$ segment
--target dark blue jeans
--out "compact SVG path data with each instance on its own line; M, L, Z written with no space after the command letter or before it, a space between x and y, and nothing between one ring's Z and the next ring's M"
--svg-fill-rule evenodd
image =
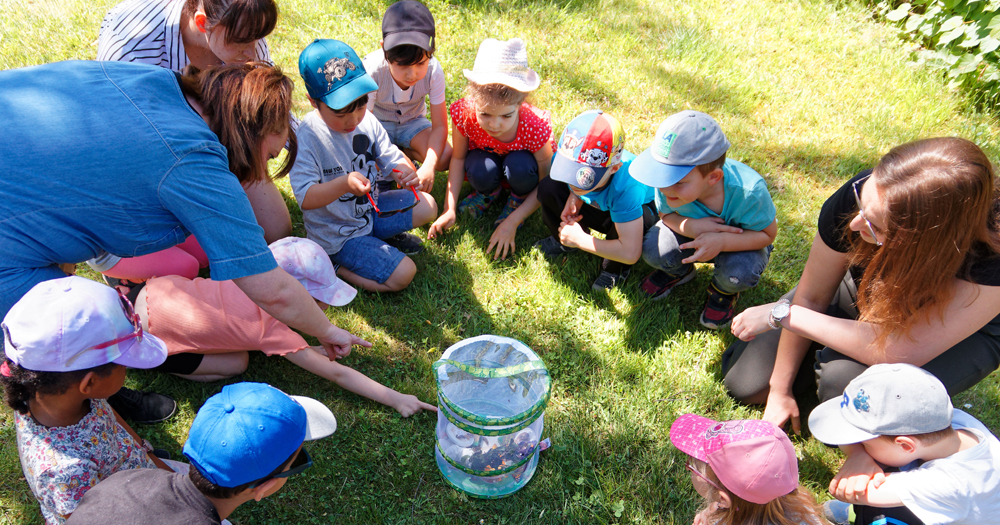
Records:
M514 195L523 196L535 189L538 184L538 164L532 153L527 151L515 151L502 156L495 153L477 149L469 151L466 157L464 165L469 183L479 193L490 194L497 190L504 180L509 184Z
M756 251L724 252L717 255L713 261L714 267L713 285L720 291L727 294L734 294L749 289L756 285L769 260L769 255L774 246L769 246ZM680 249L680 245L692 240L673 231L660 220L645 235L643 245L643 259L651 266L673 276L685 275L693 263L682 263L683 259L692 255L695 249Z

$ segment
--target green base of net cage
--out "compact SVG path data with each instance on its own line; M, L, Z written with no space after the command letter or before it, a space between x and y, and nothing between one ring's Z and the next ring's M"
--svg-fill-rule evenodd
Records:
M500 498L512 494L528 483L536 469L540 451L547 447L548 440L541 440L544 423L544 410L550 395L551 381L543 362L532 350L519 341L504 337L484 335L459 342L447 349L441 359L433 365L438 383L439 405L435 451L436 462L445 479L457 489L477 498Z

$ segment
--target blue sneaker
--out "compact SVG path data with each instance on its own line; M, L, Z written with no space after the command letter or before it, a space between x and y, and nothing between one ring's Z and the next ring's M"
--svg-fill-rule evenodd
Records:
M517 196L511 193L505 205L500 214L495 221L494 226L498 226L514 211L522 204L525 202L526 198ZM524 225L523 221L518 226L519 229Z
M498 187L492 194L483 194L475 190L459 202L458 209L459 213L465 213L475 219L481 217L485 211L489 208L500 194L502 188Z
M830 500L823 504L824 517L833 524L838 525L849 525L852 523L853 513L852 505L838 500Z

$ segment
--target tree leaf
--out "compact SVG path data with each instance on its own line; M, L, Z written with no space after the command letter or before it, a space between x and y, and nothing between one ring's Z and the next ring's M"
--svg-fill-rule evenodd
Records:
M982 60L982 55L965 54L953 67L953 71L959 74L969 73L975 71L978 67Z
M946 32L951 31L958 27L962 25L964 21L962 17L958 16L953 16L947 20L940 26L939 31Z
M904 3L894 10L886 14L885 18L893 22L898 22L904 18L909 14L909 10L911 6L909 3Z
M990 53L996 50L1000 45L1000 40L997 39L990 36L988 36L979 41L979 51L982 53Z
M938 46L944 46L948 44L959 37L964 35L965 32L963 27L959 27L945 33L939 38L938 42Z
M921 15L915 13L910 15L906 22L905 27L905 31L911 33L915 31L918 27L926 18Z

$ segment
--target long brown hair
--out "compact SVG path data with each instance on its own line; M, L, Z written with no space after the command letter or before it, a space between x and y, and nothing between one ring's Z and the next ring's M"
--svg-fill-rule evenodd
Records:
M293 84L278 68L262 62L252 62L244 64L228 64L200 70L190 65L181 80L182 91L202 105L203 116L211 129L227 149L230 169L243 185L267 180L267 165L261 158L262 141L266 136L288 131L287 156L275 179L287 175L295 161L297 150L297 139L289 124Z
M935 314L941 315L953 293L951 282L956 277L967 278L973 261L981 257L1000 253L1000 237L997 226L998 195L993 166L982 150L970 141L955 136L920 140L895 147L882 158L874 169L869 181L880 194L885 225L883 246L878 247L853 234L849 259L851 264L866 267L858 293L860 319L878 326L872 346L879 349L891 335L905 335L914 324Z
M274 0L187 0L183 9L189 16L194 14L199 6L204 10L209 26L220 26L226 29L224 42L228 45L237 44L247 44L263 38L270 34L275 28L278 16L278 8Z
M711 468L703 462L695 460L691 462L704 475L715 482L718 486L732 500L728 508L719 508L709 514L713 522L722 525L798 525L805 523L820 525L830 525L823 517L823 513L810 491L801 485L788 494L775 499L767 503L760 504L747 501L734 494L725 487ZM710 508L719 501L718 490L710 487L711 494L706 500L706 508Z

